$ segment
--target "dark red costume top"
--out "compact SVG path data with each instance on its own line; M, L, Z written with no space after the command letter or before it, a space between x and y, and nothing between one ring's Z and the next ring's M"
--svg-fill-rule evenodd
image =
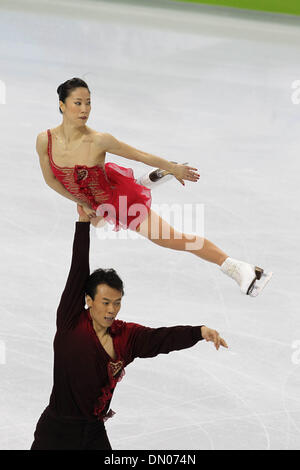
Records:
M132 169L128 168L122 167L114 163L106 163L105 166L96 165L91 167L84 165L75 165L75 167L60 167L53 161L52 152L52 135L48 128L48 154L52 170L55 176L69 192L83 202L87 203L95 210L99 209L97 215L103 216L105 220L114 225L114 231L130 228L134 229L146 218L151 207L151 190L144 186L137 184Z
M73 253L70 271L57 311L57 330L54 341L54 382L49 404L49 408L55 415L86 419L88 421L105 420L114 414L109 408L111 399L117 382L121 380L124 374L124 368L136 358L145 358L154 357L159 354L191 347L202 339L200 326L179 326L155 328L146 327L138 324L115 320L110 328L110 332L117 357L114 361L102 346L93 327L89 311L85 309L85 283L90 273L89 266L90 222L77 222L73 246Z

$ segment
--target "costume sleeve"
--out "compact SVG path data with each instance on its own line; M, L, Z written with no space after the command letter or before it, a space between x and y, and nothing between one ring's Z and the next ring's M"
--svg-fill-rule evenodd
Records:
M57 329L67 329L72 327L73 322L80 314L84 308L85 304L85 300L84 289L87 278L90 274L89 259L90 235L90 222L76 222L75 232L73 244L73 249L71 265L65 288L62 294L60 302L57 311Z
M151 328L133 323L127 323L126 327L127 331L126 353L127 365L136 358L145 358L154 357L160 354L167 354L172 351L176 351L192 347L199 341L203 339L201 332L201 326L175 326L169 327Z

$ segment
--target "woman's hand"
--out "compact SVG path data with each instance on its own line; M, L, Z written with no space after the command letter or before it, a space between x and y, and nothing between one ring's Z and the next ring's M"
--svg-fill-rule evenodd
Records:
M203 339L205 339L208 343L209 341L213 342L217 350L218 350L220 346L222 346L226 348L228 348L228 346L226 342L223 338L220 337L219 333L215 330L205 327L207 326L202 326L201 328L201 332Z
M90 205L86 203L79 204L82 208L85 214L85 215L89 217L89 219L95 217L96 217L96 212Z
M181 164L175 164L172 173L179 182L183 185L185 185L184 180L193 181L191 182L196 182L200 179L200 174L196 171L199 171L195 168Z

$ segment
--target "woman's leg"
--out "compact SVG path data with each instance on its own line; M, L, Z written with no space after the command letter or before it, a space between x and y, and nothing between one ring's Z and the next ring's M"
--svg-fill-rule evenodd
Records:
M194 235L185 234L177 231L172 227L155 212L151 209L148 216L140 225L136 230L137 232L150 240L160 246L180 251L187 251L205 260L221 266L224 261L229 256L210 241L205 238Z

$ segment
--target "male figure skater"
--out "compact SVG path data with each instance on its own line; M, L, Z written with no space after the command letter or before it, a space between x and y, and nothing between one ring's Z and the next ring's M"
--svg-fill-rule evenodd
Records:
M31 450L112 450L103 422L114 414L109 406L117 382L121 380L124 374L124 368L137 357L144 358L154 357L160 354L191 347L201 340L212 341L218 350L220 346L229 347L216 331L203 326L180 326L152 328L133 323L129 323L115 319L121 307L121 301L124 294L123 283L114 269L99 269L90 274L89 265L89 244L90 220L78 204L79 220L76 225L71 266L67 281L57 310L56 333L54 341L54 382L49 404L42 414L37 424ZM89 308L85 310L85 302Z

